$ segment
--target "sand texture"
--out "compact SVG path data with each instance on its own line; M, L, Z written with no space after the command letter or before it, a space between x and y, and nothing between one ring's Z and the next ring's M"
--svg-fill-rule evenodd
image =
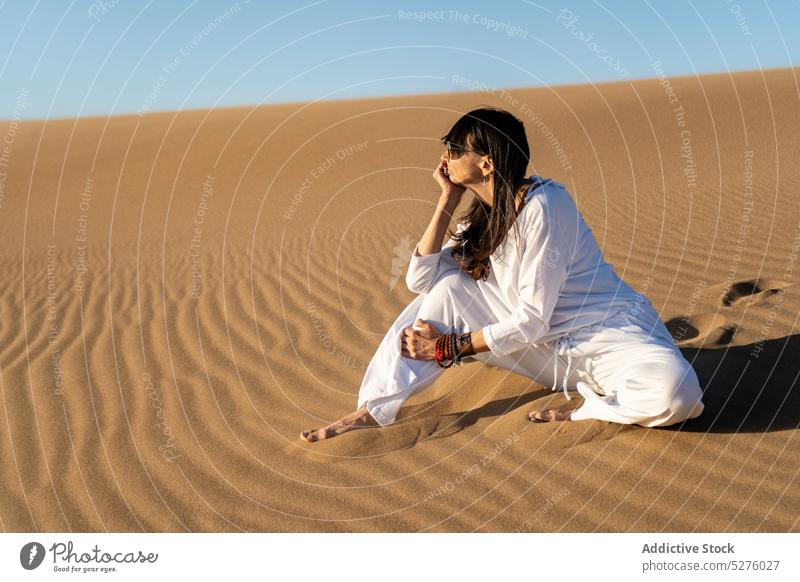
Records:
M800 94L797 68L592 85L336 101L137 115L1 123L0 171L0 316L0 529L7 531L781 531L800 531L800 409L798 328L800 263ZM448 370L437 382L408 401L394 427L357 431L312 445L299 440L300 430L321 426L353 410L364 369L392 321L414 297L403 282L409 254L428 223L438 193L431 175L441 150L438 139L462 113L481 105L503 106L525 121L534 161L529 171L566 183L617 274L649 297L699 375L705 392L706 413L680 428L652 429L593 421L539 424L527 422L527 411L542 404L578 406L521 376L476 364Z

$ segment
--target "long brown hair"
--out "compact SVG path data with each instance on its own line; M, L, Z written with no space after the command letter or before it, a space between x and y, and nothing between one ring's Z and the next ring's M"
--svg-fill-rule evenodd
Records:
M523 123L508 111L494 108L480 108L463 115L441 139L466 147L481 155L491 155L494 169L493 196L493 206L487 204L477 195L468 209L457 220L468 224L467 228L458 233L449 230L448 235L457 242L451 251L454 259L476 280L488 278L490 266L490 257L494 250L503 243L523 206L518 211L515 204L517 192L524 181L530 158L530 152Z

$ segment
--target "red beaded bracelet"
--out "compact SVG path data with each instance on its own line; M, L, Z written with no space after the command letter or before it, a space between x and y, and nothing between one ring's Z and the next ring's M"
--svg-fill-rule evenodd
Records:
M453 365L454 361L452 354L449 353L449 349L451 344L449 340L449 334L442 334L436 338L436 360L438 365L443 368L448 368ZM450 360L450 363L445 365L442 360Z

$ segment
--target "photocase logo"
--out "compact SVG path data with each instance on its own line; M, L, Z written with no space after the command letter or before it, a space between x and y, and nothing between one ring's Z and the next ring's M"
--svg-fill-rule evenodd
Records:
M545 251L547 255L544 257L544 261L547 267L554 269L558 267L559 265L560 250L557 248L549 248Z
M391 293L399 280L402 277L409 265L414 248L410 235L406 235L401 238L400 243L393 248L393 254L391 270L392 277L389 283L389 292Z
M27 570L34 570L43 562L46 552L44 546L37 542L30 542L23 546L20 552L20 562L23 568Z

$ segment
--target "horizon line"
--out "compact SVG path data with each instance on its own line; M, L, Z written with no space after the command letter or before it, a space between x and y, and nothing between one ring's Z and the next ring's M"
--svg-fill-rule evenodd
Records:
M404 93L374 96L350 97L323 99L297 100L259 103L249 103L175 109L152 110L143 113L139 111L113 112L105 114L95 114L76 116L0 118L0 123L56 121L99 118L126 117L137 117L143 119L149 116L233 109L288 106L316 103L336 103L373 100L424 97L473 93L484 94L488 92L480 89L467 89L460 91L440 91L416 93ZM513 86L487 86L487 88L499 91L514 91L550 88L566 88L613 85L661 79L657 76L648 76L622 79L612 79L595 82ZM800 67L791 65L787 66L705 72L700 74L687 74L664 76L664 79L677 79L696 78L758 72L796 70Z

